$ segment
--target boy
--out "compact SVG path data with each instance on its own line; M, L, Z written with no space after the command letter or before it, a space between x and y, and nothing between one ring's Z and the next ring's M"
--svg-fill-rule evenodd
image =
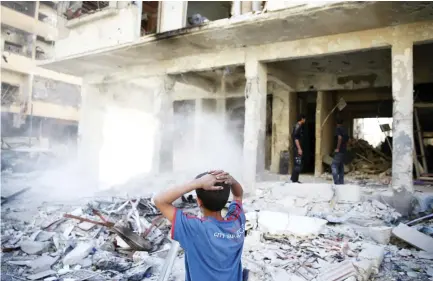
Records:
M243 190L240 184L224 171L212 171L198 175L192 182L172 188L157 195L154 199L155 205L167 219L171 221L172 225L171 235L174 240L178 241L185 251L185 259L186 281L241 281L243 277L241 261L246 218L242 208L242 202ZM192 190L196 190L198 204L203 214L203 218L188 215L175 208L172 204L178 198ZM230 189L233 195L233 201L230 205L226 216L222 218L221 211L229 199Z

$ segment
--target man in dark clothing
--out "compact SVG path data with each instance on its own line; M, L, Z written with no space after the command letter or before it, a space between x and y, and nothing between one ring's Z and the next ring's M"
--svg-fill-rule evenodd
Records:
M303 125L305 124L306 120L305 115L301 114L298 118L297 122L293 128L292 133L293 146L294 156L294 163L292 171L291 180L294 183L300 183L299 180L299 175L301 171L302 167L302 159L303 151L301 147L301 142L303 135Z
M344 184L344 158L347 147L347 143L349 138L346 130L341 123L343 123L342 119L337 119L337 125L335 133L335 137L336 147L334 156L333 161L331 167L334 183L335 184Z

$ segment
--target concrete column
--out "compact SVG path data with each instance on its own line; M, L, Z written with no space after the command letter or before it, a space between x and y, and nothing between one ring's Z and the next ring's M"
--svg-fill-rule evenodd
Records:
M271 161L271 172L278 173L279 167L280 153L285 150L289 150L290 129L289 117L289 113L291 105L289 99L289 92L283 88L279 88L273 93L272 116L272 144L271 148L272 152Z
M333 115L332 115L327 119L325 124L323 126L323 123L330 112L335 105L333 93L329 92L319 91L317 94L315 134L316 139L315 148L315 176L320 176L324 172L322 160L324 155L329 155L332 151L334 143L333 140L333 129L335 126L335 119Z
M203 107L203 99L196 99L195 102L195 109L194 120L195 118L194 125L194 146L197 151L201 151L201 147L203 130L202 131L203 117L204 119L203 112L204 108Z
M227 113L226 104L226 99L224 98L220 98L216 99L216 112L217 114L220 118L220 122L222 122L222 124L226 124L226 111Z
M154 115L156 119L155 137L153 159L152 168L153 166L153 172L168 172L173 170L173 131L174 127L173 120L173 98L172 94L175 83L174 79L169 76L163 76L158 78L158 85L154 92Z
M395 192L399 192L406 191L413 192L413 152L414 148L413 127L413 42L409 42L402 40L396 40L392 47L392 85L393 107L393 143L392 180L392 187Z
M267 83L267 72L266 65L260 62L253 57L247 57L245 65L246 81L246 87L245 92L246 96L245 105L245 126L244 130L243 167L243 180L248 193L254 194L255 190L255 185L256 175L264 171L265 167L265 140L266 118L266 105Z
M80 110L80 120L78 130L78 138L77 142L78 148L78 160L80 164L79 166L82 170L84 177L97 186L99 181L100 171L100 155L101 147L104 141L103 131L106 111L106 100L100 92L98 86L85 83L81 86L82 96Z

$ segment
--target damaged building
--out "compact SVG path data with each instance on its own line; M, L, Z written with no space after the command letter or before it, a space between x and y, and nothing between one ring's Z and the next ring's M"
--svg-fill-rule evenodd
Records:
M55 42L58 38L57 21L58 15L56 3L49 1L2 1L1 6L1 46L2 50L1 73L2 102L1 106L2 120L2 164L9 167L9 161L3 161L3 155L17 153L17 149L25 153L33 151L37 148L46 151L56 150L59 146L68 147L76 146L79 115L79 109L81 102L81 78L45 69L39 66L40 62L54 58Z
M296 2L276 1L14 1L1 3L2 43L1 79L2 83L2 121L1 280L185 280L184 253L170 236L173 226L154 205L154 195L167 187L189 181L195 175L209 169L224 169L237 178L245 190L241 209L245 212L244 239L242 257L243 279L253 281L303 281L433 280L433 201L432 182L433 154L433 2ZM6 152L18 150L19 146L54 150L64 145L70 153L50 167L38 161L39 171L12 171L3 165ZM337 119L342 119L350 135L345 170L348 175L345 185L332 185L329 172L334 150L334 135ZM292 129L300 114L307 116L302 141L304 164L300 184L287 182L293 162ZM188 214L203 216L192 191L175 201L174 205ZM229 201L221 214L228 212Z
M123 182L138 174L194 168L199 164L236 164L246 185L253 193L255 180L267 170L279 173L281 154L292 155L291 129L299 112L307 115L304 172L318 176L326 171L333 149L333 130L336 116L341 116L353 137L355 119L392 117L387 134L389 155L385 157L392 172L392 184L395 191L413 191L413 174L416 170L418 178L427 178L430 155L425 149L431 130L429 122L432 112L432 60L430 55L433 50L432 4L427 2L346 2L297 4L276 1L192 2L139 2L83 2L81 9L75 7L71 17L61 17L58 22L59 38L56 42L53 61L42 66L47 69L81 77L83 81L79 142L79 152L88 170L97 182ZM218 142L229 152L225 163L220 156L224 149L218 147ZM205 117L209 115L215 116L209 124ZM342 100L345 104L341 109L336 107ZM219 123L213 133L212 122ZM226 138L216 140L223 133ZM119 171L114 179L113 170Z

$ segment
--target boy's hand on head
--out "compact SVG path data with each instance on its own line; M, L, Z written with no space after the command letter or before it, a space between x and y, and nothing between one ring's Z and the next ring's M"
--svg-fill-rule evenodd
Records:
M211 191L212 190L221 190L224 188L221 186L216 186L216 184L220 182L224 182L224 180L221 180L217 179L217 176L209 173L195 180L200 188Z
M227 184L232 185L235 181L235 179L228 173L222 170L216 170L214 171L210 171L209 173L216 176L217 180L218 180Z

